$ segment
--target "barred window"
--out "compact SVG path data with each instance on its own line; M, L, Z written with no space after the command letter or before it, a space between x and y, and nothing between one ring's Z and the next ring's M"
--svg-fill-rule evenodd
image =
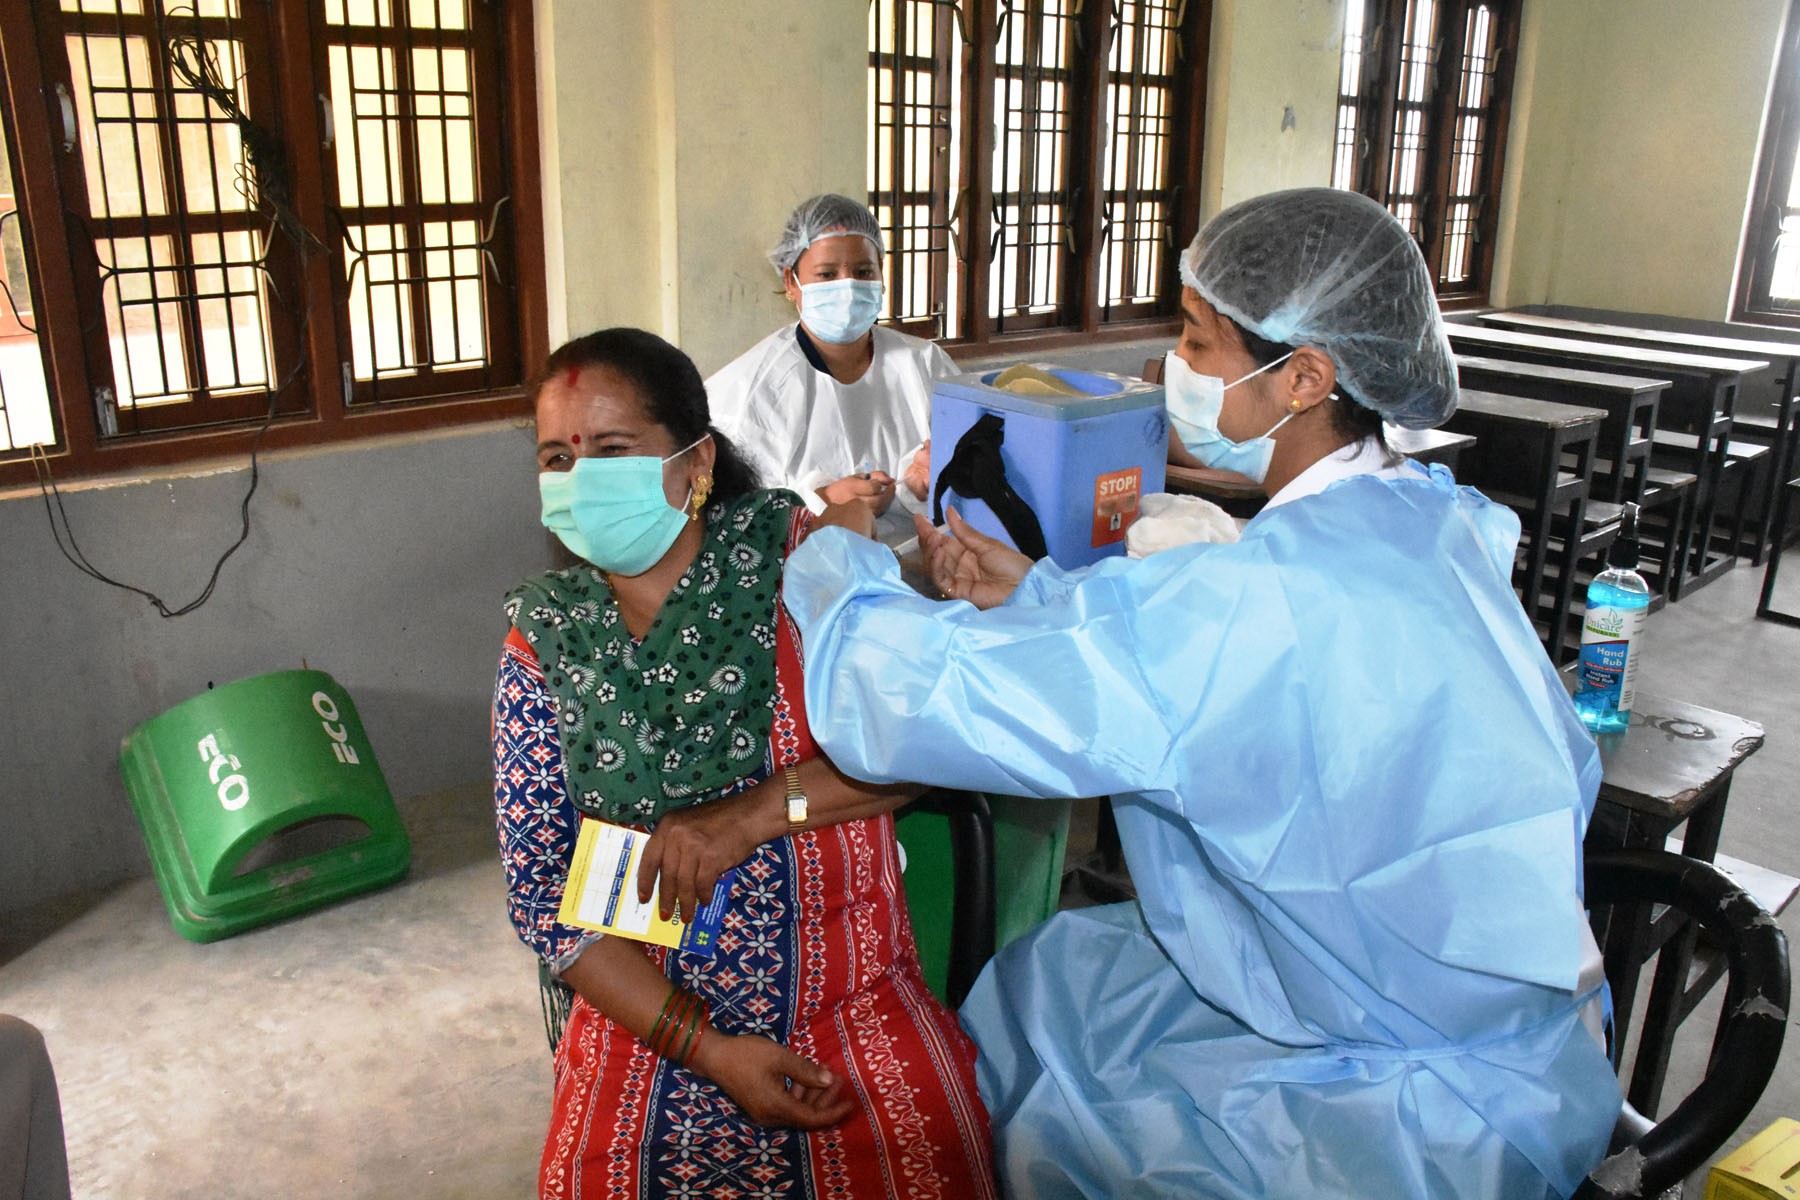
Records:
M1491 264L1512 73L1518 30L1518 0L1347 0L1332 183L1382 201L1417 238L1436 279L1440 299L1485 299Z
M1733 315L1735 319L1800 326L1800 21L1800 0L1792 0L1780 48L1742 245Z
M1173 318L1179 291L1174 250L1191 238L1196 222L1207 4L1194 0L873 0L870 7L871 203L889 241L889 319L898 326L975 346L1015 335L1065 336Z
M67 475L239 449L268 420L274 442L318 440L441 422L418 407L448 400L483 400L516 411L524 378L522 325L541 331L542 280L519 274L520 242L542 236L517 216L536 210L534 165L517 153L530 111L515 111L530 53L529 13L463 0L53 0L0 18L7 75L0 105L13 177L44 186L20 188L0 214L11 322L35 334L34 356L0 319L0 393L5 397L0 479L21 447L45 442ZM351 425L357 409L390 415ZM48 365L56 387L32 386ZM489 414L465 404L453 419Z

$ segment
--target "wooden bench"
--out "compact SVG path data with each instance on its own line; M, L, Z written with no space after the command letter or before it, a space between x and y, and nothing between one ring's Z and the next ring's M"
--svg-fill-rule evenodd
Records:
M1739 455L1726 468L1744 476L1733 534L1733 553L1747 553L1753 563L1760 563L1771 539L1780 486L1795 475L1796 418L1800 411L1800 332L1769 327L1625 313L1576 314L1512 311L1482 315L1487 323L1549 334L1705 354L1719 354L1769 360L1769 368L1744 379L1733 413L1732 439L1766 447L1760 455Z
M1457 355L1457 366L1462 385L1475 390L1523 396L1577 406L1602 408L1606 413L1600 432L1595 468L1594 498L1616 503L1646 503L1644 492L1659 401L1670 385L1666 380L1547 364L1513 361L1476 355Z
M1746 376L1768 367L1768 361L1682 353L1662 349L1547 336L1473 324L1451 322L1446 327L1452 346L1460 353L1609 371L1623 369L1632 374L1669 379L1671 387L1659 406L1658 428L1698 434L1699 449L1669 465L1696 475L1695 502L1686 505L1677 525L1667 531L1665 589L1670 599L1678 599L1686 587L1703 585L1731 567L1731 555L1714 553L1715 511L1736 394Z

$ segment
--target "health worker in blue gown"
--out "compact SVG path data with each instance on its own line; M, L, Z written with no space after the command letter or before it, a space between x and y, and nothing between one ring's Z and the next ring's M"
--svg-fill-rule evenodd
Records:
M1600 778L1599 760L1510 585L1518 520L1450 476L1386 453L1380 418L1417 429L1440 423L1456 405L1455 374L1426 266L1408 233L1379 205L1350 192L1306 188L1232 206L1203 229L1181 260L1183 331L1166 367L1168 414L1195 458L1260 480L1270 499L1235 544L1199 544L1073 571L1022 556L951 518L949 535L922 530L931 576L951 602L923 598L901 582L892 552L840 528L818 532L789 559L784 596L805 640L807 709L817 738L843 770L872 781L911 780L1034 797L1112 796L1138 902L1062 912L989 963L960 1015L975 1039L1005 1187L1013 1197L1566 1197L1601 1159L1622 1101L1600 1039L1602 977L1580 899L1580 849Z

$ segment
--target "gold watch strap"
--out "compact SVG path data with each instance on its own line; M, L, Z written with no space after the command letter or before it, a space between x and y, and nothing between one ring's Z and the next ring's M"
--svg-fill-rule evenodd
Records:
M808 814L808 801L800 783L797 766L791 764L783 767L786 796L786 815L789 834L795 834L805 830Z

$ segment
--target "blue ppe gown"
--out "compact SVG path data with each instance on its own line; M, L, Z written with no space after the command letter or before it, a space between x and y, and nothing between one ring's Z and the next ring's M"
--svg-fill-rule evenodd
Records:
M1598 756L1509 584L1518 520L1436 467L1388 479L1359 474L1257 516L1234 545L1197 545L1067 572L1041 561L1004 605L989 611L921 598L901 582L890 551L836 529L818 531L788 561L784 596L805 640L807 709L816 737L840 769L871 781L911 780L1030 797L1112 796L1139 903L1060 913L992 961L963 1008L1009 1194L1020 1197L1538 1197L1569 1194L1603 1155L1622 1100L1607 1057L1578 1017L1584 917L1579 897L1581 844L1601 776Z

